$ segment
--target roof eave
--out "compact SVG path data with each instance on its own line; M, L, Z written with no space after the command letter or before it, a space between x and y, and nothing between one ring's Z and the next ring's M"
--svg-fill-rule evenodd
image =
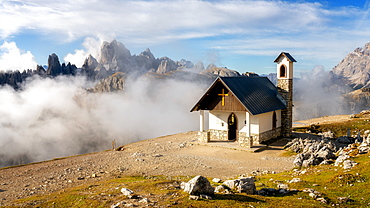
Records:
M280 57L281 56L285 56L289 61L293 62L297 62L289 53L285 52L281 52L274 61L274 63L278 62L278 60Z
M191 112L200 110L195 108L199 107L198 106L203 100L207 94L210 90L211 89L212 89L217 82L218 79L220 79L220 76L218 76L210 86L205 92L202 96L190 111Z

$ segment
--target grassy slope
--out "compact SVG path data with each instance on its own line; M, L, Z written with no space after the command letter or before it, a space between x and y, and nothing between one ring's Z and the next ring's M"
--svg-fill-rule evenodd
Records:
M135 200L129 200L120 193L120 189L124 187L131 189L138 195L150 199L157 206L166 205L171 205L177 207L281 207L332 207L332 204L338 204L337 197L349 197L355 201L341 204L337 207L366 207L370 206L370 189L368 189L370 177L369 164L370 166L370 153L353 158L359 164L350 170L343 170L343 168L330 165L313 167L305 169L306 173L299 175L294 171L265 175L256 177L257 190L264 188L276 188L278 182L286 183L287 180L297 177L301 178L303 182L289 184L289 188L300 190L287 195L280 195L269 197L239 193L229 195L223 194L216 194L212 200L189 200L188 195L178 188L181 181L186 181L190 180L191 176L171 177L163 176L149 177L135 176L125 177L117 175L112 175L112 179L89 184L64 190L60 192L48 195L36 196L18 200L19 203L34 207L107 207L121 201L134 202ZM329 129L333 131L337 134L341 131L347 132L348 126L354 126L364 129L370 129L364 119L354 119L351 123L347 123L329 125L325 125L325 130ZM331 203L325 204L312 199L307 193L301 192L305 188L312 188L322 193L325 198ZM357 126L361 123L361 127ZM219 184L212 184L215 186Z
M264 175L256 178L256 183L258 191L263 187L276 188L279 182L285 183L295 177L301 178L304 182L289 184L289 188L301 190L287 195L279 195L271 197L266 197L255 195L249 195L242 193L237 193L230 195L220 194L216 194L213 200L202 200L196 201L188 199L188 195L178 188L179 182L184 181L188 181L191 177L176 177L170 178L165 176L151 177L133 176L120 178L118 175L113 179L96 183L87 184L78 187L67 189L61 192L49 195L35 196L17 201L30 206L45 207L107 207L121 201L128 199L120 193L120 188L125 187L131 189L137 194L143 197L147 197L152 201L157 201L156 205L173 205L177 207L245 207L251 205L255 207L331 207L330 203L327 205L312 199L307 193L301 192L304 188L312 188L324 194L324 197L332 203L337 203L337 197L349 197L355 201L339 205L342 207L365 207L369 206L370 200L370 189L368 189L370 174L369 168L370 163L369 154L354 158L359 164L349 171L345 171L340 167L335 167L330 165L310 168L305 169L307 173L297 176L295 171Z

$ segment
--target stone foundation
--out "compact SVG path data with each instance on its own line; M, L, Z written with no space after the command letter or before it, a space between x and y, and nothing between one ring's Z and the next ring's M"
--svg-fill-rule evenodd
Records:
M252 134L249 138L245 132L238 132L238 136L237 140L240 146L248 148L255 146L253 145L258 145L262 142L275 138L279 137L281 134L281 127L271 130L267 131L260 134ZM206 143L212 141L229 141L228 138L228 131L224 130L220 130L210 129L212 130L207 130L202 132L198 132L198 141L201 142Z
M249 148L253 147L253 137L248 137L245 132L239 132L238 137L238 142L241 147L244 147Z
M206 131L202 131L198 132L198 141L204 143L208 143L210 140L210 132Z
M267 131L264 132L259 134L259 136L257 135L253 135L258 138L256 138L256 139L258 143L259 143L272 139L279 137L281 134L281 127Z
M215 140L228 141L228 131L224 130L220 130L210 129L211 130L206 130L210 133L209 137L210 135L210 140Z

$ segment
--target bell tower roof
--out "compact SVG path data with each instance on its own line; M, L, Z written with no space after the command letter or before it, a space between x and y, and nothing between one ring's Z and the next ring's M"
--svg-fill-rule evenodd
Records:
M281 52L279 56L276 58L274 62L277 63L275 62L279 62L280 57L283 56L287 58L290 62L297 62L289 53L285 52Z

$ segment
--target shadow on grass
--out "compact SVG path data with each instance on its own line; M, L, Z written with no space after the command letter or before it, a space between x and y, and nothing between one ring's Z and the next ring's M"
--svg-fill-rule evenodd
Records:
M265 202L264 200L260 200L249 196L244 195L232 194L215 194L213 198L213 200L231 200L241 202L259 202L263 203Z

